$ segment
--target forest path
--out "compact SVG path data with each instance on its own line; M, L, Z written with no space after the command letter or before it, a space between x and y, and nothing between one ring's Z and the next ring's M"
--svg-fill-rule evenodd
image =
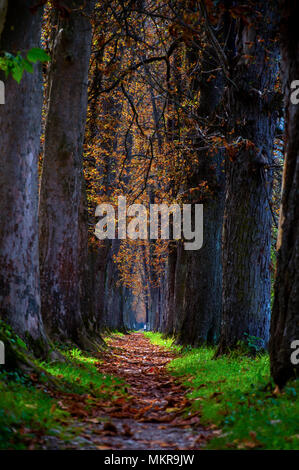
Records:
M90 447L88 442L98 449L129 450L151 449L188 450L201 448L216 431L201 427L199 413L183 414L191 403L186 397L187 390L180 382L167 371L166 365L175 357L175 353L159 346L154 345L141 333L135 333L121 337L117 336L112 337L109 344L110 348L101 358L102 362L98 366L99 372L116 376L126 381L128 388L129 400L122 398L104 405L98 410L99 416L106 418L105 422L97 422L92 419L86 420L84 424L84 436L86 440L86 448Z

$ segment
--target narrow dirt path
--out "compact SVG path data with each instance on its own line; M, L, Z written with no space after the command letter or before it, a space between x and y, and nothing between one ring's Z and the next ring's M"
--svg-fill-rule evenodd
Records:
M107 423L104 430L109 434L101 436L102 444L114 449L197 449L202 447L212 435L214 431L200 427L200 417L194 414L183 418L182 413L190 403L186 398L186 389L172 376L167 371L165 365L175 357L174 353L158 346L153 345L141 332L115 338L111 341L111 351L104 356L104 363L99 367L99 371L108 373L123 378L130 387L128 391L132 398L129 402L121 402L113 409L105 411L111 419L111 427Z
M186 397L187 391L179 381L167 372L166 365L176 356L173 352L152 344L142 333L134 333L120 337L112 337L109 350L101 358L102 363L98 367L99 372L104 373L122 378L128 385L129 400L122 398L110 402L100 404L93 416L83 416L78 425L83 430L73 447L78 449L78 444L84 449L139 450L193 450L202 448L217 431L201 426L199 413L189 413L186 417L186 409L191 404Z

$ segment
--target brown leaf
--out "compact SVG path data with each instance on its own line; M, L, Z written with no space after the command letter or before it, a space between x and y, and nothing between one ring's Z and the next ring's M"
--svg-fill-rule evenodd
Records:
M132 437L133 435L133 433L128 425L129 424L124 423L123 426L123 435L127 436L128 437Z
M118 431L115 425L111 422L106 422L103 427L103 430L108 431L115 433L119 432Z

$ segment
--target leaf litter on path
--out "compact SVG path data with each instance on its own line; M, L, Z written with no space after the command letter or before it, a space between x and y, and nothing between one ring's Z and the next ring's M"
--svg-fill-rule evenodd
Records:
M74 399L70 398L70 402L67 407L71 413L77 419L76 425L79 430L79 436L69 448L78 448L78 441L81 449L145 450L191 450L200 449L219 431L203 427L200 422L200 412L188 412L191 402L186 396L187 390L179 380L171 375L167 370L166 365L175 357L175 353L159 346L154 345L141 333L134 333L120 337L114 335L109 342L110 349L103 354L97 366L100 373L114 376L122 379L126 382L128 390L128 397L113 397L112 401L89 397L93 400L93 406L89 408L85 397L74 403Z

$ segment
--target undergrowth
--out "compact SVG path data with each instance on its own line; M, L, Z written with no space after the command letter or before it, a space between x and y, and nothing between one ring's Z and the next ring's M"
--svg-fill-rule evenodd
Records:
M76 348L60 345L59 352L65 358L65 362L40 362L35 360L35 364L46 373L38 378L34 372L25 373L20 370L6 370L4 365L0 365L0 449L16 449L41 448L45 436L54 436L61 441L70 442L76 435L75 427L72 427L72 417L63 404L64 395L73 397L75 402L86 396L97 397L111 401L118 398L127 396L126 385L123 381L115 377L100 373L96 367L100 362L99 358L94 357ZM25 343L14 335L12 341L19 342L22 349L26 349ZM48 383L47 377L54 377L55 381ZM87 401L87 406L93 406L93 400ZM59 384L59 389L55 390L53 383Z
M174 375L182 378L183 382L190 391L188 395L192 400L192 410L199 410L201 415L201 423L208 425L212 424L221 430L221 434L209 442L208 449L299 449L299 427L298 423L299 405L298 401L299 387L298 381L291 381L280 394L274 393L274 385L271 380L268 354L259 354L254 357L236 353L213 360L215 349L204 347L189 350L181 349L181 354L168 365L169 371ZM172 339L163 339L159 333L148 333L144 334L155 344L169 348L174 348Z

